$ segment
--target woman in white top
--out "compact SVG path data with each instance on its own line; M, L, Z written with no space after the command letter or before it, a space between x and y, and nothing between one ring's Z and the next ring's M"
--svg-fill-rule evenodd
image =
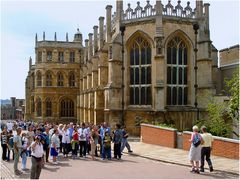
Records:
M70 150L70 145L71 147L70 142L70 135L67 125L65 125L63 126L62 137L63 152L63 154L66 158L67 157Z

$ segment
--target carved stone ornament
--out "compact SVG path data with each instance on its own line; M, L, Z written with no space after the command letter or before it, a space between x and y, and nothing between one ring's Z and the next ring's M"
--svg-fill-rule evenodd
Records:
M163 54L163 49L162 51L163 48L163 44L162 46L163 40L164 37L155 37L156 47L156 54L159 55Z

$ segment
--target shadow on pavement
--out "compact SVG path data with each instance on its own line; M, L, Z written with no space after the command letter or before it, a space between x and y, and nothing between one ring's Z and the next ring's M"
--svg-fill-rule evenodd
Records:
M239 179L239 175L237 175L233 174L235 175L227 173L218 171L215 171L211 173L209 172L200 173L200 175L207 177L212 177L218 179L232 179L234 175L236 178L237 179Z

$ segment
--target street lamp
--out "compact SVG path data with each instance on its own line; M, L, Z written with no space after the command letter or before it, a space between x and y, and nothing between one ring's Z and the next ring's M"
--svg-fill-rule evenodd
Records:
M121 25L120 28L122 40L122 69L121 67L122 73L122 114L121 125L124 126L124 69L125 71L124 64L124 36L125 26L123 25Z
M195 100L194 105L197 111L197 120L199 120L199 111L197 99L197 91L198 87L197 80L197 68L198 70L197 61L197 51L198 53L197 44L197 37L198 33L199 25L198 23L194 23L193 26L193 27L195 34L195 45L194 49L195 59L195 64L194 68L195 74L195 82L194 86L195 90Z

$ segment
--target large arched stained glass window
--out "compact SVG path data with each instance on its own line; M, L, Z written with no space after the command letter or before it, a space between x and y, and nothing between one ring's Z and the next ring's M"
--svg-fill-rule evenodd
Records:
M187 105L188 98L187 95L188 88L187 83L187 74L188 68L187 64L188 54L187 47L183 40L179 37L175 37L168 43L167 48L167 105Z
M151 49L150 45L145 39L141 37L137 37L131 47L130 52L130 104L133 105L151 105L152 103L151 82Z
M74 102L72 100L68 99L64 99L63 101L62 99L60 106L61 104L61 112L60 110L61 114L61 117L74 117Z

